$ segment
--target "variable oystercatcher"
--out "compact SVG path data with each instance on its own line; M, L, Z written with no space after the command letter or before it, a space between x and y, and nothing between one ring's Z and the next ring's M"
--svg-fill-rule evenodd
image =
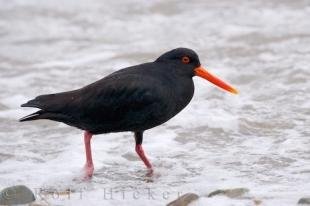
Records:
M92 158L90 141L93 135L106 133L130 131L134 133L136 145L135 150L148 169L152 172L152 166L144 153L142 146L143 132L167 121L178 113L189 103L193 96L194 92L193 76L199 76L232 93L237 94L237 90L208 72L201 65L198 56L193 50L185 48L178 48L165 53L153 62L146 63L122 69L111 74L98 81L79 89L71 91L53 94L41 95L20 106L23 107L34 107L41 110L20 119L20 121L26 121L42 119L47 119L65 123L65 124L76 127L85 131L84 136L86 155L86 159L85 172L87 177L91 177L94 169Z

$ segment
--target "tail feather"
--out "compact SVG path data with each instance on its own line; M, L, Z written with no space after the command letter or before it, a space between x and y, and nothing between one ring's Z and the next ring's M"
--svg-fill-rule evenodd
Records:
M71 108L67 106L72 102L72 96L76 94L72 91L68 92L53 94L41 95L21 105L21 107L32 107L40 109L40 110L36 112L26 116L20 119L21 122L26 121L42 119L47 119L56 121L65 122L71 121L72 117L68 115L67 111Z
M64 114L58 113L53 113L42 110L40 110L36 112L26 116L18 120L20 121L20 122L36 120L43 119L47 119L62 122L67 123L67 124L75 120L70 117L70 116Z
M35 99L29 101L28 102L21 105L21 107L28 107L41 108L42 110L42 105Z
M32 107L42 109L36 112L21 118L21 119L18 120L21 122L34 120L41 119L40 117L44 112L44 107L41 102L37 100L39 99L37 98L31 100L26 103L22 104L21 107Z
M65 93L50 94L37 96L37 97L31 100L26 103L21 105L21 107L33 107L41 109L45 111L52 112L61 112L64 108L67 103L72 101L72 97L71 93L73 92L63 92Z
M40 115L44 113L42 112L44 111L40 110L36 112L26 116L18 120L21 122L35 120L40 119Z

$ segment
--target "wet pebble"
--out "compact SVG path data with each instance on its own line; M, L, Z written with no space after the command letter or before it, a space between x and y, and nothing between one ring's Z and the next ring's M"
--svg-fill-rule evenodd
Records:
M198 199L200 197L197 194L193 193L187 193L181 196L177 199L167 204L167 206L186 206L190 204L192 202Z
M245 188L235 188L233 189L229 189L221 190L223 189L216 190L212 192L208 195L208 197L212 197L218 195L222 195L226 196L230 198L239 198L243 196L245 194L249 192L249 189Z
M0 111L3 110L9 109L8 108L8 107L0 103Z
M298 204L303 204L310 205L310 197L306 197L299 199Z
M14 186L3 189L0 193L0 205L14 205L31 203L31 202L35 201L35 197L32 191L27 187L23 185L16 185L18 186Z

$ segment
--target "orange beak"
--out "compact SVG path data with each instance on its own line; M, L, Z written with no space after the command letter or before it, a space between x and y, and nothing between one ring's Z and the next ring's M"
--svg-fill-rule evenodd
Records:
M196 76L199 76L207 80L221 88L225 90L234 94L238 94L238 90L226 83L210 73L201 66L198 66L194 71Z

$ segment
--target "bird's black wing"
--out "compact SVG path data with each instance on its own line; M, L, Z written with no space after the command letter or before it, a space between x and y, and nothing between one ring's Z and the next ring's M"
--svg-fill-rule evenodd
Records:
M171 105L166 101L169 101L167 89L163 85L164 82L159 82L158 78L153 78L152 75L142 75L139 73L121 72L114 73L96 82L78 90L55 94L45 95L40 96L21 106L41 108L40 111L31 115L21 119L23 121L38 119L49 119L62 122L95 133L100 133L124 131L135 131L148 129L166 121L172 117L169 113Z
M78 116L79 119L85 121L86 124L95 126L94 130L101 130L107 132L144 130L155 126L168 120L167 117L171 109L169 108L169 92L166 92L162 84L158 79L148 75L120 73L116 75L108 77L101 81L97 82L82 89L81 92L80 99L76 103L77 107L80 112Z

